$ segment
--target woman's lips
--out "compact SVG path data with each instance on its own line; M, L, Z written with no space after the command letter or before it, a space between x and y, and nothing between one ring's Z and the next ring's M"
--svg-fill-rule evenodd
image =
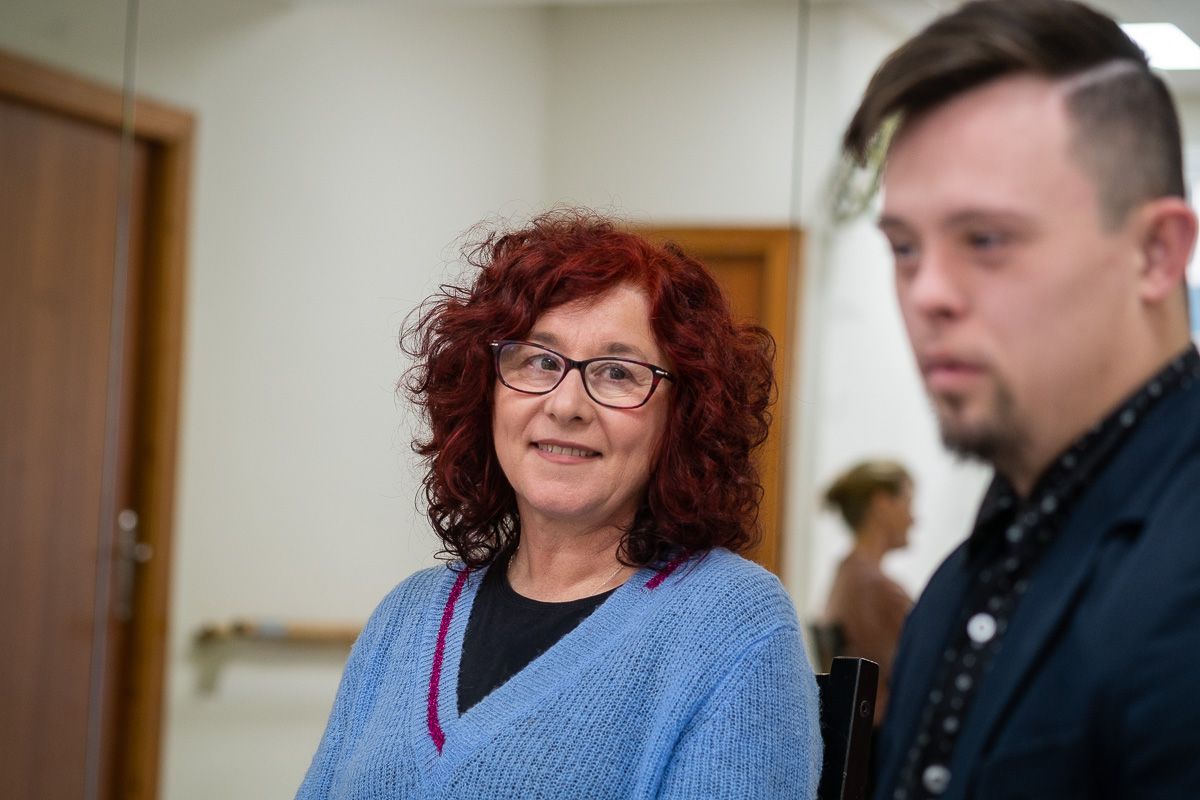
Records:
M542 455L574 460L579 459L587 460L600 456L598 452L575 445L541 442L534 442L533 445Z

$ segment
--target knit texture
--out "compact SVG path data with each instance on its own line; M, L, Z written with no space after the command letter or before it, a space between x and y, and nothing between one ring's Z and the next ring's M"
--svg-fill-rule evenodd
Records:
M483 571L462 574L444 566L421 571L403 582L376 609L351 654L322 740L297 799L470 798L555 798L687 798L692 799L815 798L821 763L817 691L790 600L774 575L720 548L668 570L641 569L570 633L460 717L454 692L466 624Z

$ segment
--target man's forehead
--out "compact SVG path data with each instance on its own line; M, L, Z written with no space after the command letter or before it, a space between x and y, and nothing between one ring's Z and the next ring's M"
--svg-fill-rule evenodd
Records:
M1032 133L1033 126L1065 126L1069 122L1066 105L1069 84L1023 73L995 79L926 110L900 124L889 148L889 162L912 141L928 138L960 138L963 145L1003 137L1008 131L1024 128Z
M1046 198L1067 192L1070 187L1062 185L1069 174L1079 178L1078 169L1069 153L1070 129L1065 109L1061 85L1027 75L1001 79L964 94L902 125L891 145L882 176L884 217L937 211L938 215L982 210L1013 214L1038 205ZM1076 194L1073 200L1088 200L1087 195Z

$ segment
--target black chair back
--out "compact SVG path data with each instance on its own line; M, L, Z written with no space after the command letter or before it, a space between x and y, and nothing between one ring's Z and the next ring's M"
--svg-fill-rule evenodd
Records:
M818 792L818 800L865 800L869 786L870 750L879 669L875 662L861 658L836 657L832 659L830 672L816 675L820 696L820 724L824 745L823 767Z

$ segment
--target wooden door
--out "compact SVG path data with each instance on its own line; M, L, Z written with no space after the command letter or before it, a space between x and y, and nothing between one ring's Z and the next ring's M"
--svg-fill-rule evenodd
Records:
M181 188L162 146L149 137L127 136L121 125L121 95L22 60L0 55L0 553L0 766L5 796L42 799L152 797L155 790L165 608L177 382L179 303L163 291L178 291L178 262L162 257L175 247L163 226L177 213L170 198Z
M780 575L785 537L783 532L785 443L790 382L789 367L798 344L795 340L792 313L794 302L793 294L799 287L800 232L790 228L734 228L648 227L637 231L657 241L671 240L710 270L727 293L736 316L760 325L772 333L777 343L775 366L779 390L768 439L758 453L758 465L764 489L759 518L761 541L747 556Z

